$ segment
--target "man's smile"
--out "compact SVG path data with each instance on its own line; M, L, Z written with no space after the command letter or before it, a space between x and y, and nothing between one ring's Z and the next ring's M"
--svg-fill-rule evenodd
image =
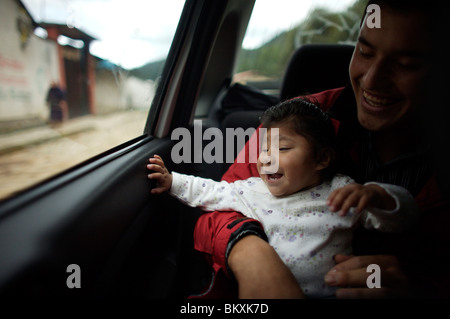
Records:
M370 93L365 90L361 89L362 93L362 97L361 102L363 108L372 113L376 113L385 111L390 109L402 100L398 98L396 98L383 96Z

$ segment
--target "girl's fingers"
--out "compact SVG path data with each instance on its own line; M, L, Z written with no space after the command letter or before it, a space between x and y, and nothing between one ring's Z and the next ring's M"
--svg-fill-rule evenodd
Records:
M151 179L159 180L163 178L163 175L160 173L152 173L148 175L148 178Z
M337 191L338 190L333 190L335 191L331 192L331 195L330 193L327 199L327 205L331 205L333 203L335 195Z
M164 163L161 157L157 155L153 155L155 156L149 159L150 164L147 165L147 169L151 171L148 175L148 179L156 180L156 186L150 190L151 194L159 195L163 193L169 189L165 186L171 181L171 176L169 172L165 167Z
M356 213L358 214L362 212L365 208L369 206L369 197L367 196L362 196L360 199L356 209Z
M157 159L162 160L162 158L160 156L155 154L154 156L149 158L149 160L155 159L156 160Z
M152 194L156 194L157 195L162 194L165 190L163 188L155 187L157 188L153 188L151 191Z
M158 172L162 174L166 173L168 171L165 168L159 165L155 164L151 164L147 165L147 167L150 171L151 170L155 172Z
M360 197L358 193L354 192L354 193L349 194L342 205L340 210L340 214L341 216L345 216L351 208L357 206L359 201Z
M357 184L350 184L334 191L330 195L327 200L327 204L332 212L336 212L339 211L340 216L345 216L352 207L355 207L355 212L358 213L362 212L370 203L370 197L364 189L364 186Z
M159 165L164 168L165 168L165 166L163 160L159 157L155 157L158 155L154 155L156 156L152 158L149 158L149 161L150 163Z
M335 212L340 210L346 199L351 191L348 187L344 187L333 191L333 192L328 199L328 204L332 212Z
M339 190L336 190L332 192L327 199L327 204L332 212L336 212L339 208L338 205L340 206L339 202L337 199L337 198L339 195Z

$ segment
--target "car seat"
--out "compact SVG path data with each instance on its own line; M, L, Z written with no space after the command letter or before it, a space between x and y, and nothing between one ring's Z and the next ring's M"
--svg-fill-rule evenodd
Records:
M346 86L349 82L349 75L348 70L350 62L354 49L354 45L338 44L310 44L302 46L295 51L290 60L286 69L280 92L280 100L284 100L302 95L317 93L326 90Z

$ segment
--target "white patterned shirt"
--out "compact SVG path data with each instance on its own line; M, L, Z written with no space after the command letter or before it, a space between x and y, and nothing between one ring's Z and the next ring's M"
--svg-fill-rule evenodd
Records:
M351 211L345 216L331 212L326 204L327 197L334 190L354 182L349 176L337 175L330 181L325 182L318 186L283 197L276 197L271 194L261 178L255 177L230 183L223 181L219 182L212 180L172 172L173 180L170 194L189 206L199 207L206 211L238 211L248 217L256 219L262 223L270 244L293 273L306 297L318 298L332 296L335 290L324 283L324 276L335 264L332 256L338 254L350 254L352 250L352 232L355 227L362 225L367 228L374 228L381 231L396 232L406 230L417 220L418 210L414 200L407 190L399 186L376 183L385 189L396 201L396 209L389 211L373 208L364 211L360 214L355 214Z

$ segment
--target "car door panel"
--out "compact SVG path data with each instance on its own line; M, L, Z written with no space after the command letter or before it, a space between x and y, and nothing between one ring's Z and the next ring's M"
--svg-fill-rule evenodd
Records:
M149 251L170 254L174 243L166 239L177 238L178 229L170 223L177 223L176 210L181 206L165 195L158 197L150 194L150 182L146 178L147 172L146 168L147 158L156 153L169 158L172 141L167 139L138 142L139 146L131 149L110 161L104 160L102 164L90 163L98 166L87 174L81 174L41 197L38 196L18 212L2 211L0 227L1 254L0 281L2 292L10 294L58 294L71 292L66 285L66 279L71 274L66 271L68 265L75 264L80 266L83 286L82 295L94 295L103 289L106 284L101 284L102 279L111 276L112 265L117 268L120 263L145 229L149 224L155 235L154 242L147 242ZM173 228L172 235L165 236L167 228ZM21 203L8 203L11 209ZM22 278L19 285L14 278ZM160 256L154 256L156 264Z
M0 270L0 282L1 292L8 295L51 296L106 296L129 295L155 298L186 297L191 286L202 286L192 278L204 276L205 265L202 258L193 252L192 231L200 210L184 206L166 194L158 196L149 194L153 183L147 179L147 159L155 153L163 157L169 170L208 176L209 172L217 171L217 164L206 165L193 163L174 164L171 160L171 149L175 142L168 138L160 139L147 138L98 160L88 163L83 170L77 170L52 187L48 185L45 193L41 194L42 188L37 187L35 196L29 193L26 204L20 204L20 198L7 204L9 211L3 210L0 226L0 242L9 244L0 246L2 260ZM66 282L70 274L66 268L73 264L80 266L82 289L69 289ZM24 206L18 213L16 208Z

